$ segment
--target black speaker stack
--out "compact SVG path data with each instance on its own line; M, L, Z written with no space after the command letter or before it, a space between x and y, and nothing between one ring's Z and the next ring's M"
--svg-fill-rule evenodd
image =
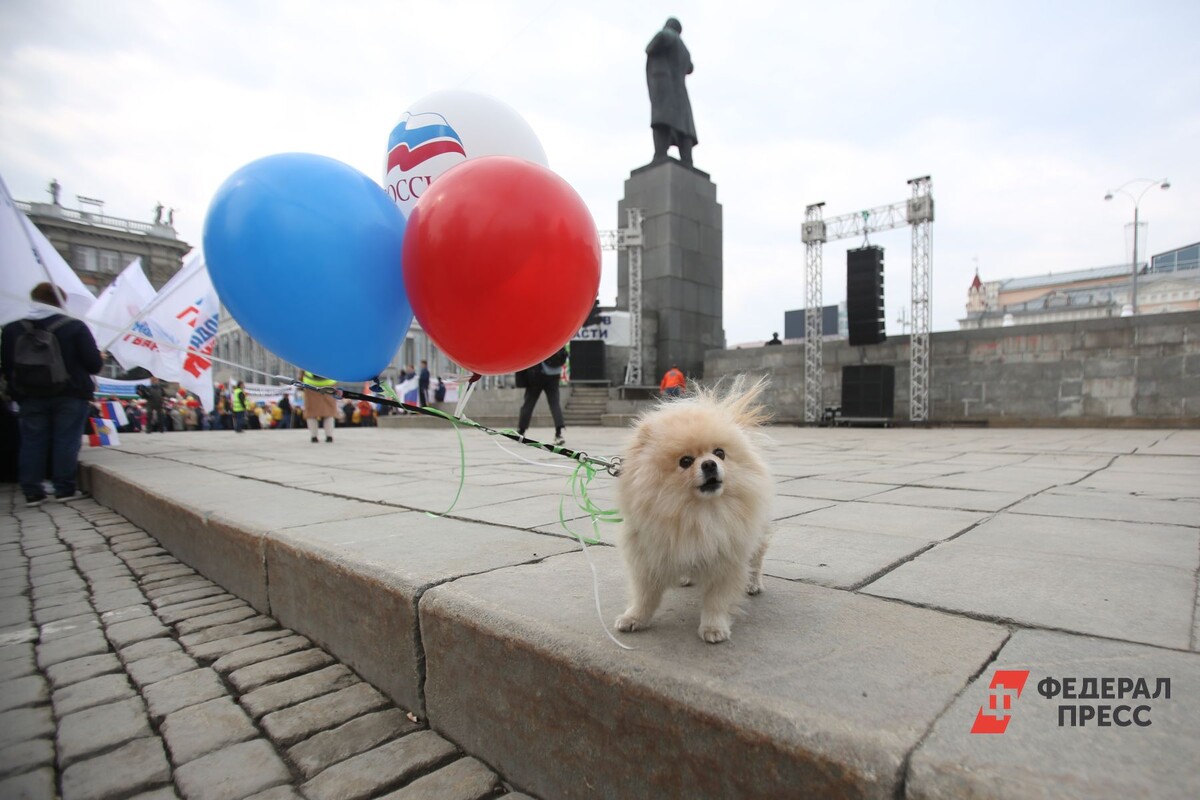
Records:
M882 247L869 246L847 251L847 314L849 341L850 346L878 345L886 340L884 308L884 252Z
M841 416L847 418L872 419L882 419L894 417L894 401L895 367L890 365L848 365L842 367L842 397Z

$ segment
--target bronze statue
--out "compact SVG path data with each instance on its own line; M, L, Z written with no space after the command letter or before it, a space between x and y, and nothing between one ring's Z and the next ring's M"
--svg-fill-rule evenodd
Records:
M651 122L655 150L654 161L666 160L668 148L673 145L678 148L680 162L692 166L692 149L698 141L684 77L694 71L689 52L681 38L682 24L673 17L667 20L662 30L658 32L647 46L646 74L651 106Z

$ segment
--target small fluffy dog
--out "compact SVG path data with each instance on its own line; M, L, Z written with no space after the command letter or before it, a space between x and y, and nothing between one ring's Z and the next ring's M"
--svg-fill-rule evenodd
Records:
M704 594L698 633L706 642L717 643L729 639L732 619L743 595L760 593L762 564L768 541L772 479L754 444L754 432L770 415L757 401L767 383L766 377L751 385L743 376L715 389L696 388L691 396L663 403L638 419L625 454L617 487L617 499L624 521L619 544L629 571L631 600L628 609L615 620L618 630L628 632L647 628L667 587L697 582Z

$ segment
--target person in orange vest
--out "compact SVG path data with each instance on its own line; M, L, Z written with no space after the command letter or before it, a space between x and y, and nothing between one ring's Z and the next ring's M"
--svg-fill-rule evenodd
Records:
M671 368L665 373L660 385L660 392L667 397L679 397L686 385L686 378L683 372L678 368L677 364L672 364Z

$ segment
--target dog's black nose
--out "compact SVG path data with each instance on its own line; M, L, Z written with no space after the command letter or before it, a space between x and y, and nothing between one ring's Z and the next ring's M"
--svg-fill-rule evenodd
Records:
M711 475L716 473L717 469L717 465L715 461L711 460L707 460L702 463L701 467L703 475Z

